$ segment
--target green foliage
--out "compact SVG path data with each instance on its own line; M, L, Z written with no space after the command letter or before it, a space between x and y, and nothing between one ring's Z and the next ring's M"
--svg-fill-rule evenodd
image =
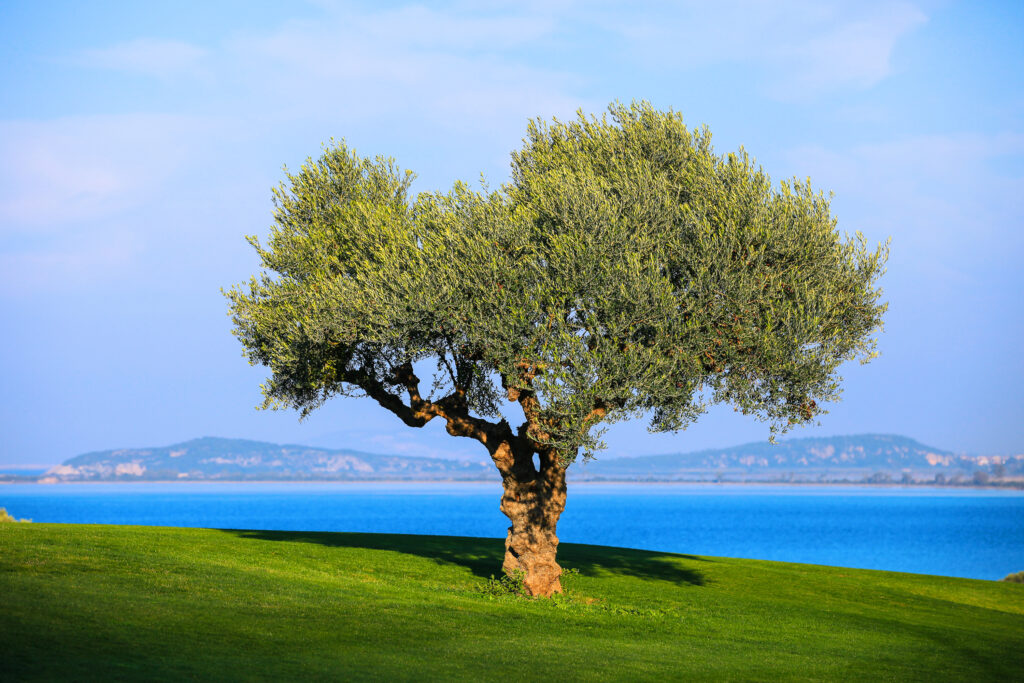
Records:
M0 508L0 523L28 523L32 521L29 519L21 519L19 520L9 514L5 508Z
M502 396L523 404L532 448L557 450L565 461L599 447L600 425L649 413L652 431L683 430L712 403L724 402L771 423L772 433L814 420L840 394L838 366L849 359L870 360L885 308L876 285L888 251L884 245L871 251L862 236L842 237L825 196L799 179L776 185L745 151L717 155L707 129L689 130L678 113L613 103L605 117L530 123L523 147L512 154L513 182L496 191L475 191L459 182L448 192L408 197L412 174L385 158L363 159L343 143L333 143L275 190L275 221L265 247L252 236L265 273L227 293L237 334L251 363L270 367L264 407L293 407L306 414L332 395L368 395L415 427L439 413L452 424L457 417L498 417ZM412 366L436 366L430 394L422 396Z
M481 585L479 589L482 594L492 598L500 598L514 596L527 597L527 593L524 585L525 573L521 570L514 570L510 573L504 573L501 577L497 578L492 575Z
M1024 583L1024 571L1012 573L1001 579L1001 581L1013 583Z

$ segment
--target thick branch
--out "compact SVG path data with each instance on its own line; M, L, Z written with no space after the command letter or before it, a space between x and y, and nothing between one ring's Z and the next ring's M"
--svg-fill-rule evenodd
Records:
M550 450L552 423L541 416L542 407L532 387L532 380L539 370L536 365L522 362L516 365L520 370L518 385L512 385L503 375L502 383L509 401L518 403L523 411L526 421L518 430L518 436L532 451L541 452ZM614 409L623 407L625 403L623 399L595 399L593 406L582 422L584 431L597 423Z
M544 428L544 424L540 415L541 411L540 403L530 385L537 371L537 367L520 364L521 371L520 380L527 386L523 387L512 386L502 376L502 383L509 401L518 403L523 411L526 421L518 430L518 436L533 451L541 451L546 449L546 442L550 442L550 435Z
M400 418L409 427L422 427L434 417L434 415L425 413L403 403L400 397L387 390L384 385L366 373L359 371L347 371L342 378L344 382L357 386L380 405Z
M415 374L411 363L407 362L395 369L394 378L397 384L405 387L409 400L408 406L396 395L388 390L383 383L363 372L347 372L343 380L359 387L382 406L395 414L407 425L413 427L422 427L436 416L446 420L446 429L450 435L471 438L481 442L493 454L502 440L511 440L514 436L506 421L495 423L470 415L465 398L465 389L457 387L453 393L437 401L432 401L422 398L419 389L419 379Z

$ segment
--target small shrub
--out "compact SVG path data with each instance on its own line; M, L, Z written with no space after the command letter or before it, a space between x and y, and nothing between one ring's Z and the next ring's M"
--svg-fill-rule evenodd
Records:
M524 585L525 573L521 570L515 570L510 574L506 574L499 578L492 576L479 588L479 592L491 597L513 596L528 597ZM571 589L580 573L578 569L572 568L562 568L561 581L563 592L552 595L550 599L555 602L568 602Z
M514 570L513 572L505 574L497 579L493 575L479 588L480 592L487 596L494 598L512 596L526 596L526 592L524 584L525 574L522 570Z
M5 508L0 508L0 523L9 522L18 523L16 522L27 523L32 521L29 519L23 519L19 520L9 514Z
M581 574L577 568L563 568L561 579L563 592L554 594L548 598L535 598L527 595L523 583L526 574L519 570L498 578L492 576L481 585L477 587L476 591L491 599L525 601L559 610L564 610L583 614L608 613L616 615L652 618L662 617L666 614L663 610L616 606L607 604L604 600L584 596L577 591L577 579Z
M560 578L564 590L568 586L574 586L578 577L580 576L580 571L576 568L563 568L562 574Z
M1024 570L1016 573L1010 574L1000 580L1006 582L1019 583L1024 583Z

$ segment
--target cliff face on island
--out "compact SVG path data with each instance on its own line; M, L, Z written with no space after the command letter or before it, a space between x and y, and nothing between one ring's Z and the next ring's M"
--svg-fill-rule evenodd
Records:
M785 440L775 445L764 442L698 452L615 458L600 453L598 459L570 466L569 477L572 481L670 481L932 483L1024 483L1024 455L980 457L957 454L924 445L907 437L892 435L856 435ZM366 453L352 450L277 444L245 440L206 437L164 447L110 450L84 454L70 459L34 480L46 483L70 481L497 481L498 473L490 463ZM7 481L29 481L28 477L7 477Z

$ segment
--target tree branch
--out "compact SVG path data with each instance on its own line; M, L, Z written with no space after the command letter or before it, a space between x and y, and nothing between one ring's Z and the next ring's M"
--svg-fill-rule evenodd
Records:
M455 392L437 401L432 401L422 398L419 388L419 378L415 375L411 362L406 362L394 369L394 381L405 388L409 398L408 406L396 395L387 390L384 384L364 372L350 371L345 373L343 380L359 387L382 406L395 414L407 425L413 427L422 427L437 416L446 421L446 430L450 435L471 438L480 442L493 454L503 440L508 442L515 437L507 421L495 423L470 415L465 399L465 391L456 388Z
M408 427L423 427L434 415L426 415L403 403L400 397L388 391L385 386L367 373L360 371L346 371L342 377L342 381L356 386L363 390L369 397L375 400L383 407L398 416Z
M546 442L550 441L550 434L544 430L544 424L540 415L541 409L540 403L531 387L532 380L538 371L537 367L521 363L517 367L521 369L520 379L527 386L523 387L510 386L503 374L501 383L505 389L509 401L518 403L523 411L526 421L518 430L518 436L531 450L539 452L549 447Z
M608 413L612 406L611 404L605 401L597 400L599 401L595 401L595 406L584 419L583 423L585 426L589 426L604 417Z

